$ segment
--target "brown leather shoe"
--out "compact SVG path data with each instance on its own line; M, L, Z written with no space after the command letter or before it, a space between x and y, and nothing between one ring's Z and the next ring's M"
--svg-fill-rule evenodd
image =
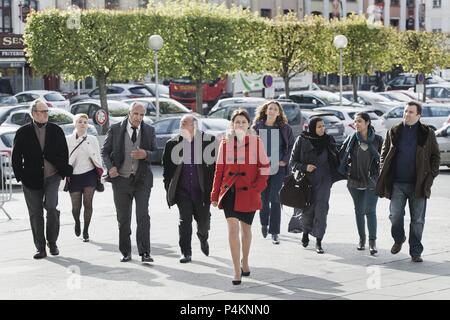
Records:
M411 258L412 262L423 262L423 258L422 260L421 256L414 256Z
M406 241L406 237L405 236L401 243L394 243L394 244L391 249L391 253L394 254L396 254L400 252L402 247L402 244Z

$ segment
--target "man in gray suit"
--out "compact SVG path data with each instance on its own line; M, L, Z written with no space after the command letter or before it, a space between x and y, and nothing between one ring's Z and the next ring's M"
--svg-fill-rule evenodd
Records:
M135 102L130 107L128 117L121 122L111 125L102 149L103 160L108 170L108 179L112 184L119 228L119 249L123 256L121 262L127 262L131 260L131 226L132 202L134 197L136 204L137 225L136 238L139 254L143 262L153 262L150 252L150 219L148 209L149 199L153 182L153 176L150 164L150 152L156 149L155 132L153 127L144 123L145 108L141 103Z

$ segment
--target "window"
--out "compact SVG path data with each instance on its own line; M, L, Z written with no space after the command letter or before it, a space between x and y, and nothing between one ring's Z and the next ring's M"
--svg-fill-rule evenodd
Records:
M20 11L19 10L19 15L24 23L25 23L28 15L31 11L32 10L38 11L39 7L38 2L37 0L23 0L22 4L23 5L19 7ZM10 0L3 0L3 2L7 1L10 2Z
M397 108L393 110L388 114L388 118L401 118L403 117L404 109L402 108Z
M13 32L12 28L11 15L12 17L11 10L11 0L0 0L0 32L5 33L11 33Z
M434 33L442 33L442 28L433 28L432 31Z
M52 93L44 95L44 98L48 101L66 101L66 100L61 94L57 93Z
M447 107L431 107L431 112L433 117L446 117L449 115L450 111L450 109Z
M147 96L152 95L150 91L145 87L133 87L135 88L130 88L129 91L134 94L138 95Z
M21 94L16 97L19 103L25 103L30 102L38 98L39 97L29 94Z
M401 0L391 0L391 6L399 6L399 1Z
M222 108L218 110L213 112L208 115L209 118L219 118L226 119L227 108Z
M13 144L13 141L15 136L15 132L11 132L13 133L7 133L2 135L1 138L2 141L6 147L11 148L12 148Z
M89 114L89 109L90 105L88 104L81 104L74 106L71 111L73 114L77 114L82 113Z
M105 0L105 9L116 10L116 9L120 9L120 1L118 0Z
M433 0L433 8L441 8L441 0Z
M423 106L422 111L421 117L431 117L431 108L429 107L424 107Z
M160 113L163 114L170 114L183 113L186 111L180 108L176 105L168 101L160 101L159 106L160 104Z
M271 19L272 17L272 10L270 9L261 9L261 15L260 13L261 17L262 17Z
M300 124L300 120L301 120L299 108L295 105L291 104L283 104L282 106L285 114L288 120L288 123L291 125L296 125Z
M72 124L73 122L73 115L69 113L59 112L58 113L57 109L53 109L55 110L49 110L49 122L54 123L59 125L64 124Z
M169 133L169 128L170 130L172 120L164 120L154 124L153 125L155 129L155 134L165 134Z
M16 113L11 116L11 123L22 126L23 125L28 123L31 121L31 117L30 114L23 112L18 112L20 113Z
M72 0L72 5L79 7L81 9L87 9L86 4L86 0Z

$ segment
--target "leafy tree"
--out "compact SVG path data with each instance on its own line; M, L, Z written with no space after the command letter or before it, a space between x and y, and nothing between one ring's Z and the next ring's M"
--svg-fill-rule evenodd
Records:
M174 77L189 76L196 84L196 111L202 113L203 92L202 87L203 82L214 80L226 74L240 71L257 71L262 68L258 51L264 28L264 22L249 11L237 7L227 8L223 5L214 4L204 0L168 0L163 3L151 4L147 10L154 12L161 16L170 17L167 27L171 34L164 39L165 52L160 56L162 74Z
M364 16L352 15L343 20L333 20L332 25L336 35L341 34L346 36L348 40L348 45L343 51L343 73L352 76L353 92L354 101L357 101L358 76L364 74L368 75L372 74L376 71L389 71L394 63L395 59L396 46L398 42L396 33L393 29L374 24L368 23ZM339 73L339 50L335 48L334 53L333 65L326 66L331 67L330 71Z
M158 23L161 17L145 15L145 11L133 11L129 12L102 10L65 11L53 10L35 12L29 16L24 36L26 47L26 55L31 66L41 74L49 74L62 75L67 79L80 80L90 76L95 77L99 86L101 107L108 112L106 96L106 84L113 79L118 81L142 77L147 72L149 63L148 35L146 31ZM110 125L106 123L103 127L104 133Z
M316 16L307 17L302 21L298 20L296 14L291 12L285 15L278 16L272 21L267 22L268 27L264 41L264 47L266 59L266 69L277 74L283 78L286 96L289 96L289 83L292 78L301 73L307 71L318 71L327 63L329 56L325 52L330 52L331 48L332 34L329 24L324 18Z
M401 43L399 52L398 61L406 72L429 74L440 67L447 67L450 60L450 56L448 47L446 43L446 34L436 33L411 31L407 31L400 34ZM426 102L426 93L423 96L423 101Z

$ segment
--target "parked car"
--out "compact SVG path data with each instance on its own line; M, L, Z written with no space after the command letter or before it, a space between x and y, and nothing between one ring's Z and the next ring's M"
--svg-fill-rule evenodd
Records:
M201 115L194 113L190 109L183 105L179 102L173 99L167 98L159 98L160 115L160 119L164 118L178 115L183 114L194 114L199 117ZM146 109L146 118L150 118L151 120L156 121L156 97L147 97L143 98L134 98L121 101L130 105L135 102L139 102L143 104Z
M169 89L169 87L164 85L158 84L158 93L159 97L169 98L170 94ZM144 85L149 89L152 94L152 95L156 97L156 84L154 83L145 83Z
M258 98L249 99L247 98L242 99L234 98L222 99L226 100L230 103L223 103L217 107L215 106L207 116L209 118L218 118L230 120L232 114L236 109L241 108L245 109L249 114L251 121L253 121L256 113L256 109L269 100ZM288 119L288 124L292 127L293 133L295 137L301 133L303 124L301 114L301 109L300 105L289 100L285 100L281 101L278 101L281 105Z
M449 103L450 101L450 83L446 82L448 83L431 84L433 85L426 86L426 94L427 98L431 98L436 101L439 102Z
M414 100L408 95L407 95L401 91L397 90L393 90L391 91L379 92L378 94L391 100L391 101L398 102L408 102Z
M308 130L309 123L312 118L317 117L321 117L324 121L327 135L328 134L334 138L338 146L342 145L346 137L344 126L344 124L332 113L322 111L302 110L303 126L303 130Z
M263 104L268 101L268 100L264 98L254 97L234 97L230 98L226 98L218 100L218 101L211 109L208 114L208 115L213 113L219 109L223 108L226 106L233 106L233 104L236 108L241 107L245 105L258 106Z
M1 93L0 94L0 105L1 107L6 106L18 105L18 101L16 97L12 95Z
M4 106L0 108L0 125L8 118L10 114L16 111L24 109L29 109L29 105L16 105L12 106Z
M444 126L435 132L440 151L440 164L446 166L450 168L450 123L446 123Z
M393 90L407 90L412 87L415 87L416 83L416 75L411 73L403 73L388 82L386 87L386 91ZM434 84L438 83L445 82L445 80L438 76L432 75L434 76L428 76L425 80L426 84Z
M0 127L0 157L2 157L2 154L6 154L9 158L11 156L14 138L17 128L4 128ZM1 162L3 166L0 166L0 176L3 180L3 186L5 186L6 182L9 178L11 179L15 178L14 173L10 165L10 161L5 160L8 158L3 158Z
M358 103L364 106L372 109L376 114L380 116L393 107L399 106L399 102L394 102L383 96L373 92L367 91L358 91ZM344 97L353 102L353 91L346 91L342 93Z
M366 112L370 115L371 122L374 127L377 134L384 136L386 132L386 128L383 126L382 119L374 112L370 108L369 110L361 108L346 107L336 106L328 106L314 109L315 111L328 112L333 113L336 117L340 119L344 125L346 135L350 135L354 133L356 129L354 125L354 117L356 113L361 112Z
M162 157L165 145L167 141L179 133L180 119L181 121L182 116L178 116L176 117L172 117L160 120L153 123L155 130L157 150L151 153L151 161L159 163L162 161ZM230 127L230 121L223 119L198 118L198 128L203 131L209 134L213 135L218 139L222 137Z
M46 103L49 108L55 107L63 109L69 111L70 102L63 97L60 93L55 91L41 90L32 90L28 91L24 91L19 93L14 96L18 101L18 103L23 104L30 104L33 100L39 99Z
M314 106L314 108L326 106L331 105L340 105L340 98L339 94L333 93L328 91L320 90L314 90L312 91L294 91L290 93L288 97L284 94L280 95L278 99L289 99L296 103L300 104L304 110L304 105L309 105ZM355 104L343 97L342 100L342 106L351 106Z
M80 101L71 105L71 113L74 114L84 113L88 115L90 124L94 125L99 134L101 133L102 127L96 123L95 119L95 115L98 110L101 109L101 105L100 100L91 99L89 100ZM129 104L122 101L108 100L109 122L110 125L121 121L128 115L129 111ZM152 124L153 120L149 117L148 118L147 113L144 118L144 122L148 124Z
M437 128L441 128L444 122L446 122L448 117L450 114L450 105L438 104L427 104L422 106L422 114L420 120L421 122L430 126L434 131ZM402 121L404 112L404 107L395 107L385 113L382 117L384 126L388 130L393 126Z
M62 128L66 135L71 134L74 129L73 121L74 115L64 110L60 109L53 108L49 110L49 122L54 123L58 125ZM29 123L32 121L31 112L29 108L27 109L22 109L11 113L5 121L1 124L0 128L11 128L11 130L17 130L21 126ZM89 125L88 129L88 133L96 136L97 132L94 126Z
M107 99L121 100L140 97L150 97L154 95L152 93L147 86L138 84L112 84L106 86L107 93ZM91 99L100 99L100 93L98 87L83 95L78 95L72 98L70 101L71 105L76 102Z

